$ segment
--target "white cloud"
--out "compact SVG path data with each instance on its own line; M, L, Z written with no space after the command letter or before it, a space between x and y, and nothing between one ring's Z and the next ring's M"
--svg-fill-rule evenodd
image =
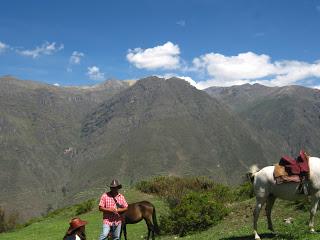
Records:
M52 84L57 87L60 87L60 85L61 84L57 83Z
M4 43L0 41L0 54L6 51L9 47L9 46Z
M179 68L180 64L180 56L179 58L180 51L179 46L174 44L170 42L168 42L163 45L157 46L153 48L144 49L138 48L128 50L127 60L138 68L141 69L146 69L150 70L159 69L175 69Z
M29 57L36 58L40 57L42 55L50 55L63 49L64 47L63 43L59 46L57 46L55 42L49 43L50 42L46 42L40 46L38 46L34 49L30 50L17 50L17 54L18 53L21 55Z
M202 56L193 60L194 66L199 69L203 69L207 71L209 75L217 78L232 79L255 78L259 78L267 75L273 72L274 68L272 64L270 64L270 58L266 55L257 55L251 52L246 53L242 53L236 56L227 57L221 54L211 53Z
M83 57L84 57L84 53L80 52L74 51L70 57L69 61L71 65L72 64L80 64L82 56Z
M180 27L185 27L186 25L186 21L184 20L180 20L176 22L176 24L182 26Z
M197 87L197 85L196 81L194 81L191 77L187 76L176 76L176 77L184 80L188 82L189 84L190 82L190 85Z
M265 32L258 32L254 34L254 37L261 37L265 36Z
M191 78L192 77L186 76L182 76L172 73L168 73L164 75L157 75L157 77L167 79L171 79L169 78L175 77L183 80L188 82L189 84L190 82L190 85L197 87L197 85L196 81Z
M270 56L262 54L260 55L250 52L246 53L241 53L235 56L225 56L221 54L213 53L209 53L201 56L193 60L193 66L190 70L204 73L208 76L209 80L198 82L197 87L201 89L213 86L225 86L238 85L246 83L259 83L270 86L281 86L295 84L301 81L311 78L320 78L320 62L309 63L300 61L293 61L285 60L272 62Z
M88 67L88 70L87 75L88 75L90 79L95 80L104 80L105 78L104 73L99 71L101 70L96 66L91 66L93 67Z

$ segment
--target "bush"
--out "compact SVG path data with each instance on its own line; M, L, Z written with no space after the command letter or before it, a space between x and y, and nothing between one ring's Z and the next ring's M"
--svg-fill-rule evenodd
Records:
M218 223L229 211L225 205L235 200L236 196L231 188L214 182L214 181L206 177L167 177L163 176L153 178L147 181L142 181L137 184L136 188L141 191L147 193L155 194L163 198L167 201L170 210L167 216L162 215L160 218L161 228L164 234L176 234L183 236L193 232L205 230L209 227Z
M168 217L162 216L160 217L161 228L164 233L173 234L177 234L180 236L184 236L190 233L204 230L218 223L222 218L228 214L229 210L225 207L223 203L216 199L212 192L191 192L182 197L180 202L176 206L172 208L170 213Z
M4 209L0 207L0 233L3 232L9 231L13 229L17 226L18 215L17 213L13 213L7 217L6 216Z
M238 187L235 191L236 199L242 201L242 200L246 200L251 198L254 197L254 191L252 183L250 181L246 181Z
M162 176L153 178L147 181L142 181L136 184L136 188L141 191L147 193L155 194L159 196L164 198L169 204L169 206L173 207L177 205L180 201L182 197L188 193L193 191L198 192L213 192L215 198L224 201L228 202L232 201L234 197L232 192L230 188L216 183L210 179L206 177L170 177Z
M93 208L96 204L96 200L95 199L92 199L88 200L82 203L76 205L76 215L78 215L86 213L92 210Z

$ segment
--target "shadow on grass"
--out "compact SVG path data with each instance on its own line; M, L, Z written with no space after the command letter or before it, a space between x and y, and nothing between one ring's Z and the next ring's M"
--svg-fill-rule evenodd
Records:
M264 234L259 234L259 235L262 240L265 239L274 239L272 238L281 239L286 239L291 240L292 238L292 236L284 234L266 233L262 233ZM251 235L239 236L229 237L223 238L218 239L220 240L250 240L254 239L254 235L252 234Z

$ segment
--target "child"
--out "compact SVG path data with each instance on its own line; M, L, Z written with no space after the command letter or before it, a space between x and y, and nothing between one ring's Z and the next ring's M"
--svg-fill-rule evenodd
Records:
M86 240L85 227L85 226L87 223L87 222L82 220L79 218L74 218L69 222L70 226L65 235L63 239L64 240Z

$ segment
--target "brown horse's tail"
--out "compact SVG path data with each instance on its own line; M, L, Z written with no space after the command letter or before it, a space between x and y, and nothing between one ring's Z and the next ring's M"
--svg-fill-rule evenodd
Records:
M160 230L159 226L157 222L156 214L156 210L154 206L153 210L152 219L153 217L154 232L159 235L160 235Z

